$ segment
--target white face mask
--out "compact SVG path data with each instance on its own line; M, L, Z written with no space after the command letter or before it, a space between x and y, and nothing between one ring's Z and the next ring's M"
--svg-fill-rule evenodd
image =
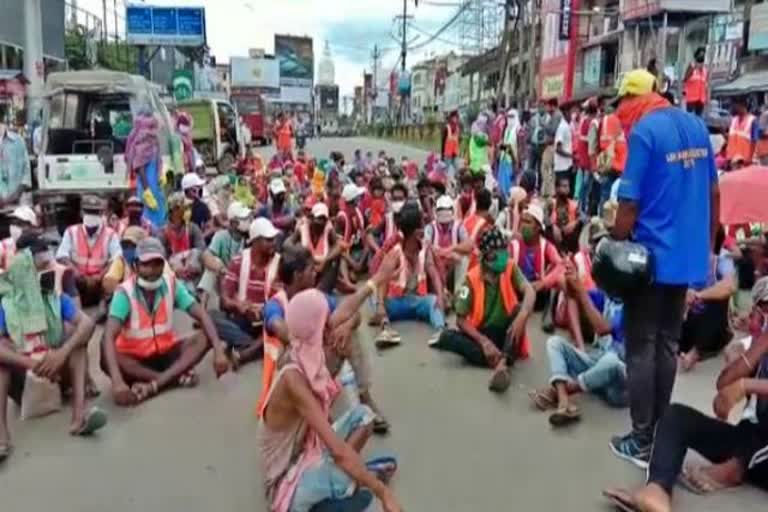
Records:
M153 291L157 290L161 287L163 282L163 278L161 277L154 280L149 280L139 277L137 280L137 284L142 288L146 290Z
M17 225L12 225L9 227L10 235L11 239L15 242L19 239L23 231L23 228Z
M452 222L454 218L452 210L438 210L436 213L436 219L439 224L447 224Z
M405 203L405 201L395 201L391 203L391 205L392 211L395 213L399 213L402 209Z
M89 214L85 213L87 214L83 214L83 224L88 228L96 228L100 226L102 222L102 218L101 215L95 214Z

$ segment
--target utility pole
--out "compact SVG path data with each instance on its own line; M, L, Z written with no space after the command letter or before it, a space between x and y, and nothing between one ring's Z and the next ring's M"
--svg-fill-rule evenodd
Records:
M378 73L379 61L381 54L377 44L375 44L372 56L373 58L372 85L372 89L371 122L373 119L373 114L378 94Z
M530 19L530 35L528 61L528 87L530 98L533 103L536 99L536 74L536 55L537 31L540 24L538 7L541 0L532 0L530 3L531 8Z
M108 40L108 30L107 7L107 0L102 0L103 14L102 23L103 31L102 35L103 41L106 44Z
M29 82L27 93L27 123L38 119L41 107L44 79L43 40L42 29L42 15L41 0L27 0L23 1L24 9L24 56L23 60L24 74Z
M407 0L403 0L402 30L401 57L401 71L405 72L406 68L407 46L407 21L408 17L407 12Z

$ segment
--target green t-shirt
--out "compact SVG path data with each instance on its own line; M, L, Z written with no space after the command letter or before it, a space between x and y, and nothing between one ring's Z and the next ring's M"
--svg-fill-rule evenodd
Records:
M209 251L220 259L227 266L235 256L241 252L243 244L243 240L237 241L233 238L231 232L227 229L223 229L218 231L214 234L208 247Z
M482 325L496 329L505 330L509 327L516 314L514 311L511 315L507 314L503 303L503 299L500 286L496 284L490 284L486 278L483 320ZM461 317L467 316L471 314L474 299L472 293L468 279L457 292L455 300L455 310L457 315ZM527 282L525 277L518 267L516 267L512 277L512 284L514 289L518 296L518 300L522 301L525 286Z
M115 293L110 306L109 316L117 318L122 324L129 318L131 310L130 300L125 292L121 288ZM186 286L179 284L175 286L174 307L186 312L197 302ZM160 299L168 293L168 287L165 281L162 286L157 290L153 306L153 314L157 309L161 301ZM144 295L139 292L138 300L144 302Z

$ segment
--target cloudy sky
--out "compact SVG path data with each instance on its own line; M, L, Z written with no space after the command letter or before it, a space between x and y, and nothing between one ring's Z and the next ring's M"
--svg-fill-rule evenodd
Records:
M382 59L384 72L388 73L397 62L399 55L398 43L390 36L399 34L392 18L402 10L402 0L154 0L145 3L156 5L205 6L206 10L208 41L212 51L219 62L226 62L230 56L246 56L249 48L263 48L269 53L273 53L273 37L275 33L310 36L314 38L315 64L320 59L325 39L329 41L336 66L336 80L343 95L351 95L355 85L361 85L363 69L372 70L372 52L375 43L385 50ZM454 15L457 8L449 5L459 0L438 0L430 3L447 5L427 5L421 0L418 8L414 8L414 0L408 0L409 13L415 16L412 22L417 28L409 30L409 39L418 35L414 45L429 38L416 30L433 33ZM436 52L443 52L457 46L450 44L457 41L457 33L454 29L443 34L439 40L408 56L408 66ZM101 0L79 0L78 5L100 15L102 6ZM110 11L113 0L108 0Z

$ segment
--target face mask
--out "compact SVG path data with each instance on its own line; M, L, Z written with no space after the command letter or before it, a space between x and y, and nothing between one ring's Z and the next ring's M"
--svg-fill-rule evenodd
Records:
M47 270L39 273L39 280L41 291L44 293L50 293L54 291L55 283L55 274L53 270Z
M23 228L17 225L11 225L9 228L11 240L12 238L15 243L18 240L23 232Z
M128 248L122 248L123 257L125 261L128 265L132 265L136 259L136 247L132 247Z
M528 226L522 226L521 229L521 235L524 241L524 242L529 243L532 241L535 235L534 230L532 227Z
M84 213L83 216L83 223L86 228L97 228L101 225L102 219L101 215L96 214L92 214Z
M395 213L399 213L402 209L405 203L405 201L393 201L391 205L392 207L392 211Z
M154 280L149 280L139 277L137 280L137 284L142 288L146 290L153 291L157 290L161 287L164 279L160 277Z
M436 219L439 224L448 224L452 222L453 218L453 212L450 210L440 210L436 212Z
M500 274L504 272L507 266L509 254L503 250L497 250L494 259L490 262L486 264L487 268L491 271L496 274Z

